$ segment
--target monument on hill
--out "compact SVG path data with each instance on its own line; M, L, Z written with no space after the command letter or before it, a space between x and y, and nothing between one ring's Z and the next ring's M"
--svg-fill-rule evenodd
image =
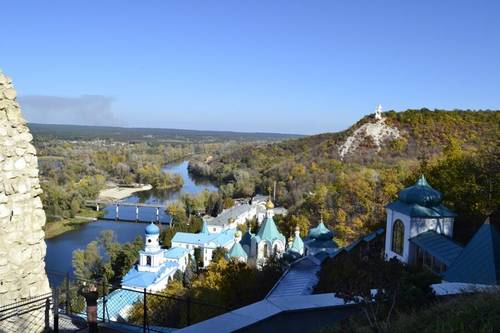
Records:
M375 119L378 120L382 120L382 106L379 104L375 112Z
M44 258L46 251L43 227L46 221L40 197L41 191L38 175L38 165L35 148L31 143L32 137L21 113L19 105L16 100L16 92L10 79L0 71L0 307L5 305L50 293L50 289L45 270ZM6 320L0 321L0 331L34 332L43 330L44 315L38 316L33 312L18 316L14 316ZM42 323L37 323L37 317ZM38 310L43 313L44 309Z

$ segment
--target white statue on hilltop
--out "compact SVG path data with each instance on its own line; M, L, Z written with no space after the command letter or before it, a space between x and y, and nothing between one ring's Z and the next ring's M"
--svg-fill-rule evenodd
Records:
M378 120L382 120L382 106L379 104L375 112L375 119Z

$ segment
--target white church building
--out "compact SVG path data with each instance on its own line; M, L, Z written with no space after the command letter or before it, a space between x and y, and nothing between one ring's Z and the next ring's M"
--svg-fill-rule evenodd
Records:
M414 185L400 191L398 199L386 206L387 217L386 226L385 255L387 259L395 258L406 264L423 268L441 276L444 282L453 282L475 284L500 284L500 228L490 223L488 218L465 246L457 243L452 239L456 214L442 204L443 197L441 193L431 187L423 176Z
M189 263L189 255L190 253L188 249L175 247L167 250L160 247L159 240L160 228L152 223L145 228L145 248L139 252L139 263L133 266L129 271L122 279L122 286L128 288L142 291L144 288L152 292L162 291L172 279L178 270L183 273Z

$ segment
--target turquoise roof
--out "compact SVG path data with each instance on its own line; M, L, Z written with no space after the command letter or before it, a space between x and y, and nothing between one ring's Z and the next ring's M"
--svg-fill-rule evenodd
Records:
M116 289L110 293L106 296L105 315L107 320L116 321L126 319L122 317L124 309L143 299L143 293L135 291L123 289ZM102 319L103 309L103 298L98 298L97 305L98 309L97 314L99 319ZM84 313L85 309L81 312Z
M140 288L148 288L152 284L157 282L167 277L165 275L166 271L171 270L178 270L178 264L173 262L169 262L167 261L161 265L160 271L154 272L142 272L138 271L136 265L131 268L128 272L122 279L122 285L125 286Z
M446 272L444 276L443 280L450 282L458 282L484 284L495 284L500 283L500 230L488 221L481 226L481 227L465 247L456 260L452 264Z
M258 232L256 236L258 241L262 240L266 240L272 243L275 240L281 240L284 244L285 242L285 236L281 234L278 230L272 217L268 216L264 221L260 227Z
M324 224L322 220L316 227L310 229L309 233L308 234L308 238L321 240L325 240L332 239L333 237L333 232L331 232Z
M179 259L181 258L189 252L189 250L185 248L177 247L173 247L164 252L164 256L165 258L174 259Z
M148 235L152 235L159 234L160 232L160 230L158 226L156 226L152 221L145 229L145 233Z
M215 243L215 247L220 247L225 246L233 240L236 229L230 229L220 233L216 233L212 234L208 233L195 233L177 232L172 239L172 242L191 244L201 246L207 245L211 242Z
M310 248L322 249L326 250L329 249L333 249L338 248L338 245L332 240L325 240L313 239L309 239L311 240L307 242L307 246Z
M410 241L436 258L448 266L457 258L462 251L462 247L447 237L434 231L427 231L416 236L410 239Z
M243 258L246 260L248 256L247 254L242 247L240 243L235 241L235 242L229 251L226 256L228 258Z
M209 234L209 231L208 226L206 221L203 221L202 229L201 229L200 233L207 234Z
M440 192L432 188L422 176L416 183L416 184L400 191L398 200L385 206L390 209L411 217L432 218L455 217L456 214L441 204L442 196Z
M300 236L295 236L291 248L290 246L290 251L293 251L298 253L302 252L304 248L304 244Z
M417 204L421 206L428 207L433 207L439 205L442 201L442 194L438 191L432 188L427 182L423 174L420 179L414 185L404 189L400 191L399 196L399 200L408 204Z

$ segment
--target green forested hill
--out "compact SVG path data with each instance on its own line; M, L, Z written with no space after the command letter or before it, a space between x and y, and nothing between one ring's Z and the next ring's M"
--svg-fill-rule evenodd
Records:
M451 111L423 109L384 113L385 124L399 131L399 138L383 141L379 150L370 136L358 136L358 147L341 158L339 148L356 130L368 123L375 123L373 116L366 116L346 131L316 135L258 147L246 146L239 150L209 159L192 161L191 171L229 184L221 187L226 196L243 196L258 192L265 193L277 181L276 197L279 203L291 208L291 213L281 225L288 231L298 223L304 231L308 225L315 225L321 213L326 223L336 230L338 242L346 242L382 222L384 218L383 206L395 198L399 190L410 183L421 173L425 173L432 185L444 193L447 204L468 220L460 223L469 226L476 226L485 215L498 208L498 192L493 193L499 186L498 163L500 124L500 111ZM465 200L470 206L458 205Z

